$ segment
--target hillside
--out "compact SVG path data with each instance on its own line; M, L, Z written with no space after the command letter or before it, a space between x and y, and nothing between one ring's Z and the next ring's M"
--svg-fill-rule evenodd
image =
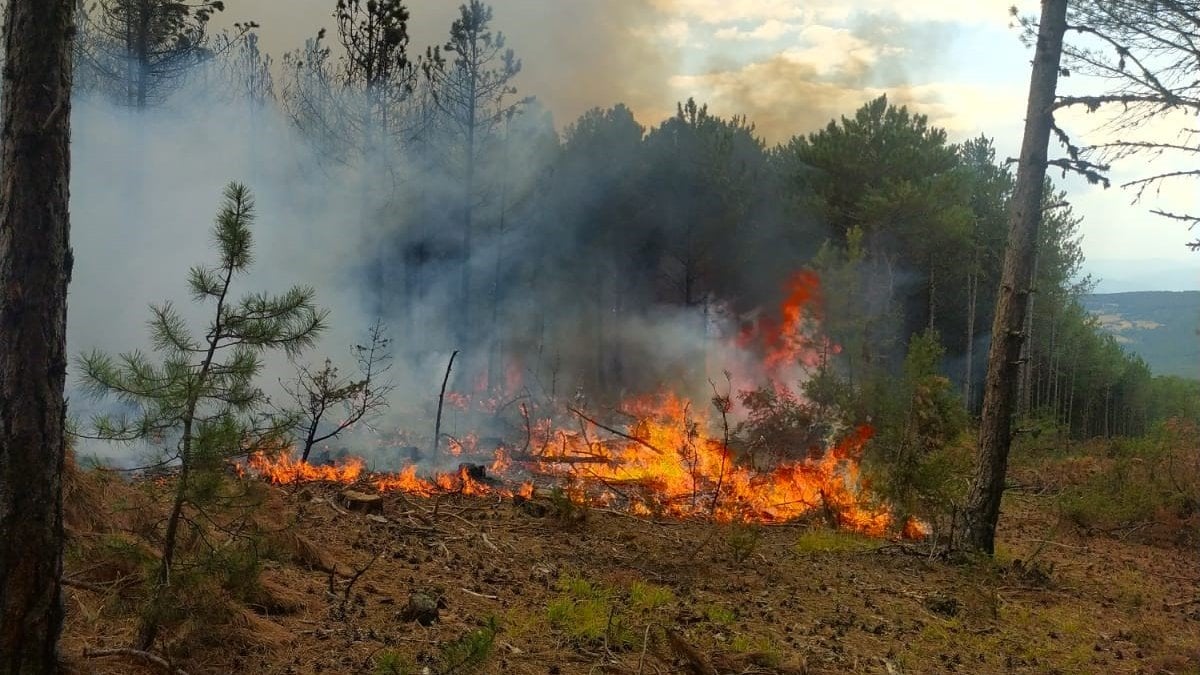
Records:
M1155 291L1087 295L1083 301L1085 308L1099 317L1103 329L1112 334L1130 351L1142 357L1156 374L1175 375L1196 379L1200 377L1200 337L1196 334L1200 321L1200 291L1175 292Z

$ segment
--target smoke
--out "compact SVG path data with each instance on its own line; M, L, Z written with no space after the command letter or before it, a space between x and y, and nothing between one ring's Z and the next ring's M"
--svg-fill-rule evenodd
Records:
M773 306L789 274L821 240L786 240L781 233L820 232L779 211L770 185L753 185L739 228L712 241L684 239L693 223L720 207L686 185L652 205L625 204L624 177L645 167L603 165L604 152L594 152L575 181L565 180L552 169L563 151L554 124L592 107L626 100L644 114L661 116L670 73L677 72L682 48L663 36L668 5L642 0L543 3L532 0L496 1L496 25L526 64L518 82L520 92L540 99L502 131L479 168L474 241L462 243L460 150L448 128L433 126L414 142L381 143L335 160L276 105L261 107L222 94L220 78L195 78L166 105L135 112L86 95L74 104L73 244L76 264L69 302L68 348L72 354L95 349L114 353L148 348L147 305L170 300L201 333L209 310L189 302L187 268L214 260L209 233L226 182L246 182L257 198L256 263L237 290L281 292L295 284L311 285L330 314L329 331L304 361L331 358L347 372L354 366L349 352L377 317L390 326L396 356L391 416L379 426L425 434L450 352L462 350L451 388L499 390L513 398L510 373L537 396L613 398L663 387L705 401L712 393L708 381L726 368L738 368L739 383L753 380L754 361L730 344L740 313ZM844 111L855 106L835 92L899 74L877 69L878 55L864 54L827 70L792 56L766 62L750 82L774 81L792 89L812 85L804 99ZM277 57L330 24L328 0L286 3L246 3L231 20L255 19L263 23L261 47ZM774 92L730 79L717 89L716 102L769 128L827 121L831 113L815 111L811 122L792 107L769 113ZM413 50L443 41L457 4L429 1L412 3ZM261 384L278 400L277 380L291 376L292 365L272 358ZM334 128L325 140L346 145L354 130ZM692 265L704 272L712 287L694 291ZM88 413L90 402L73 394L72 412ZM856 30L868 39L882 29L866 22ZM464 269L469 283L468 301L463 300Z
M212 308L191 303L186 281L189 267L216 261L210 233L224 186L231 180L248 184L256 200L254 263L248 275L235 281L235 293L282 292L296 283L316 288L318 304L330 310L329 328L320 345L300 360L311 363L329 357L346 372L352 371L351 345L363 343L365 330L378 317L390 327L396 357L391 412L376 428L406 430L412 443L428 436L441 377L452 350L462 350L451 388L466 391L488 388L510 398L526 389L540 397L604 401L665 386L707 400L708 377L746 357L726 346L734 326L705 318L718 298L704 297L691 307L663 299L661 248L650 251L643 284L623 279L646 246L658 246L670 232L651 215L633 243L599 233L612 226L591 210L611 201L614 186L602 180L547 184L547 170L560 151L552 125L536 105L513 122L501 161L481 163L475 240L468 253L461 248L460 177L444 130L432 129L424 143L334 162L276 106L261 107L220 96L211 81L199 78L176 94L169 105L138 111L116 106L101 96L80 96L73 109L72 243L76 261L69 299L68 353L151 351L147 322L150 303L171 302L191 324L194 335L203 335ZM775 243L777 257L724 280L728 288L762 289L781 286L789 257L787 245ZM259 384L280 404L278 380L292 377L294 365L272 357ZM85 418L112 405L83 398L74 380L70 383L71 414ZM471 331L462 331L461 270L471 270ZM82 442L80 452L132 461L128 449ZM500 431L469 428L471 421L453 412L445 424L449 433ZM729 248L731 260L751 257Z
M495 29L503 33L525 66L519 85L523 94L536 94L556 117L565 124L593 106L624 102L649 121L658 120L672 112L675 101L662 97L669 77L677 71L681 54L659 34L663 24L669 20L666 10L647 0L573 0L569 2L546 2L542 0L497 0L488 3L495 9ZM299 47L322 27L333 30L333 0L240 0L218 18L222 25L249 20L258 21L264 50L278 57ZM413 53L423 53L426 46L443 44L461 3L442 0L413 0L405 4L412 10L409 25Z

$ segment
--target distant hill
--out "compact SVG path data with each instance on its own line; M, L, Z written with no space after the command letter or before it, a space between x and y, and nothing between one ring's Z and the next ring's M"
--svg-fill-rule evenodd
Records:
M1094 290L1099 294L1113 294L1147 290L1176 291L1200 290L1200 261L1193 255L1186 259L1088 259L1084 266L1084 272L1091 275L1097 283Z
M1200 291L1149 291L1087 295L1083 301L1084 307L1099 317L1103 329L1114 335L1128 350L1141 356L1156 374L1168 374L1200 379L1200 336L1197 332L1200 327Z

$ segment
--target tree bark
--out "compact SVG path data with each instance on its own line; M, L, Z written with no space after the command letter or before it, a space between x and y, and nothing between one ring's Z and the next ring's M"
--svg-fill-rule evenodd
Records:
M68 0L9 0L5 25L4 105L0 149L3 172L0 190L0 674L38 675L58 672L57 644L65 615L61 595L62 545L62 474L65 456L64 421L66 294L72 263L69 239L70 98L74 1Z
M1011 426L1016 385L1021 371L1020 356L1024 339L1023 329L1035 256L1050 133L1053 122L1052 109L1055 100L1066 21L1067 0L1043 0L1038 39L1032 71L1024 137L1010 214L1009 235L1000 288L998 293L989 352L975 473L956 538L959 546L992 555L1012 436Z
M973 271L969 274L968 282L967 332L965 349L966 365L964 376L964 407L969 415L973 410L972 398L973 394L974 350L974 338L976 317L978 279L978 273Z

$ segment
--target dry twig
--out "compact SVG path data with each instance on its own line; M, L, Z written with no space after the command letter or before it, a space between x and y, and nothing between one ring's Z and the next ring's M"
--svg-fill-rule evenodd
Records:
M147 651L130 648L115 648L111 649L84 649L83 657L90 658L121 657L126 657L156 666L173 675L189 675L182 669L175 667L165 659Z

